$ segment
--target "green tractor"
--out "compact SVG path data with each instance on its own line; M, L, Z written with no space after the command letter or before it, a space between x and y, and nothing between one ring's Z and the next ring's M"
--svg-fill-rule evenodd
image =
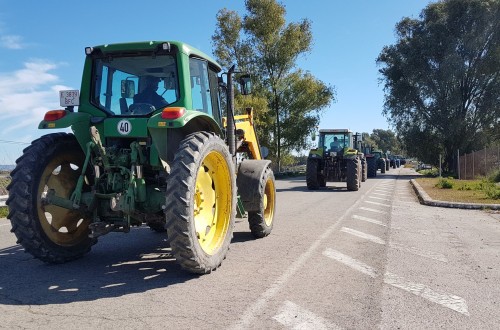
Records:
M388 168L389 163L385 157L385 155L382 151L369 148L372 150L367 150L366 155L367 164L368 170L367 176L370 177L376 177L378 169L381 173L385 173Z
M88 252L100 236L112 232L129 232L133 226L148 225L153 231L166 232L173 255L184 270L199 274L209 273L220 266L228 251L236 216L248 218L251 233L258 239L269 235L273 226L276 194L274 176L268 160L262 159L250 110L243 116L234 116L234 85L239 83L242 94L247 94L251 86L249 75L237 75L233 66L226 74L211 57L183 42L153 41L104 45L86 48L81 90L60 91L62 110L49 110L39 125L39 129L62 129L70 127L73 134L59 132L45 135L31 143L18 160L9 187L9 217L13 231L26 252L47 263L61 263L81 257ZM225 118L220 104L227 105ZM239 151L247 154L240 158Z
M347 189L351 191L357 191L361 185L366 179L367 175L367 169L366 160L363 154L354 148L354 143L358 144L359 137L357 134L353 139L353 133L347 129L321 129L319 132L319 138L318 147L310 151L307 162L306 173L306 182L309 190L315 190L326 186L326 182L346 182Z

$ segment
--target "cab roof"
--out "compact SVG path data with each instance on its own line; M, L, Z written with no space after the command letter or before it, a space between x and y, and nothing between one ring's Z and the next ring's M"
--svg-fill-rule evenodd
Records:
M99 49L103 54L123 51L127 52L140 51L153 51L161 48L163 44L167 43L171 46L175 46L179 51L189 56L194 56L202 58L208 61L217 68L217 71L221 71L222 67L209 55L194 47L187 44L183 42L177 41L144 41L140 42L136 42L120 43L99 45L91 48L95 49Z

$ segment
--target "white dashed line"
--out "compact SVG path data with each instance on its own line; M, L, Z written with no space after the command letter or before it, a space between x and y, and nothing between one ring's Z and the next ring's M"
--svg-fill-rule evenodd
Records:
M384 283L403 290L442 306L458 312L465 315L469 316L468 308L465 299L455 295L435 291L423 284L408 281L401 277L388 272L384 276ZM373 278L377 277L377 270L372 267L357 260L332 249L328 248L323 253L323 255L342 263L349 267Z
M392 195L389 193L373 193L373 195L386 196Z
M384 198L372 196L369 196L369 198L374 199L387 201L391 201L391 199Z
M323 253L323 255L340 262L344 264L373 278L377 277L377 273L375 269L359 261L341 253L340 252L330 248L327 248Z
M371 241L375 243L384 245L385 243L385 241L380 238L376 236L364 233L350 228L344 227L341 230L341 231L358 237L361 238Z
M391 205L381 203L377 202L370 201L366 201L364 202L369 203L371 204L383 206L387 207L391 207Z
M403 278L388 272L384 277L384 283L391 285L395 287L411 293L448 308L463 314L469 316L468 308L465 300L459 296L442 293L434 291L428 287L426 285L407 281Z
M386 224L378 220L362 216L357 215L353 215L352 218L355 219L364 221L376 224L382 226L386 227Z
M228 329L237 329L239 330L251 327L258 314L263 312L271 299L286 285L289 280L293 278L296 272L308 262L310 261L311 257L326 239L336 231L348 214L349 214L358 208L360 204L367 194L371 193L373 188L372 188L361 195L357 201L351 206L329 227L315 240L312 243L307 250L303 253L274 281L268 287L254 302L243 311L239 318Z
M376 213L385 214L387 213L384 211L379 210L365 207L361 207L358 209L363 210Z
M443 262L448 262L447 258L443 254L426 251L413 247L407 247L401 244L395 243L390 243L390 246L396 249L401 250L423 257Z
M292 329L302 329L306 330L310 329L313 330L342 329L338 325L334 324L323 318L301 307L290 301L285 301L279 310L277 315L273 317L276 321L283 325L287 328Z

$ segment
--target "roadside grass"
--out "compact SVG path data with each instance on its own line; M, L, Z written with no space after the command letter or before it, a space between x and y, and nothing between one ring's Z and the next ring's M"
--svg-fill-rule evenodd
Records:
M0 207L0 218L6 218L8 214L8 207Z
M423 188L432 199L443 201L487 204L500 204L500 186L486 179L478 180L460 180L449 178L437 178L423 177L416 179L417 183Z

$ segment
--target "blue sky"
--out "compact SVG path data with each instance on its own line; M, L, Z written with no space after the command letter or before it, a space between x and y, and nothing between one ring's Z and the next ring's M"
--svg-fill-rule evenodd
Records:
M156 40L178 40L186 42L212 55L211 37L215 31L216 15L218 10L224 7L244 15L244 1L225 0L155 1L107 1L103 0L71 1L54 0L48 1L15 0L0 0L0 164L13 164L31 140L50 132L37 130L37 126L46 111L59 108L58 91L62 89L79 89L84 58L84 47L117 42ZM371 133L373 129L391 129L386 119L382 116L383 90L375 61L383 46L395 43L394 25L405 16L417 18L421 10L431 2L427 0L308 0L281 1L287 8L287 22L296 22L305 17L311 21L314 40L312 52L299 59L298 67L311 72L316 77L336 89L337 99L325 112L319 128L349 128L354 131Z

